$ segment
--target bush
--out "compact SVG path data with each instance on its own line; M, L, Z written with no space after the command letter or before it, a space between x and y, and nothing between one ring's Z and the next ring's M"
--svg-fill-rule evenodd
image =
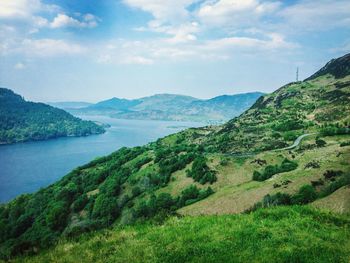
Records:
M315 142L318 148L319 147L324 147L326 145L326 141L323 140L319 138L316 138Z
M46 217L46 224L53 230L60 230L66 226L67 217L69 213L68 205L64 202L60 201L60 202L53 203L52 205L48 207Z
M111 224L116 218L119 214L119 209L117 199L116 197L112 197L104 195L105 194L100 194L96 199L93 208L92 213L92 217L101 221L103 225L107 224Z
M81 195L77 200L76 198L76 201L71 205L73 206L73 210L74 212L78 212L82 210L86 205L88 202L88 198L86 194Z
M270 165L266 166L263 172L254 171L252 179L256 181L262 181L266 180L270 178L274 175L280 173L286 172L294 170L298 167L298 164L285 158L280 165Z
M340 188L347 185L350 185L350 173L346 174L345 174L335 181L330 183L330 184L323 189L321 191L319 194L320 199L321 198L329 195Z
M206 188L208 189L203 189L199 190L195 185L190 185L190 186L184 189L181 193L181 195L178 202L178 207L180 207L194 203L203 199L214 193L214 192L211 187Z
M194 159L191 170L187 170L187 176L191 177L195 180L193 181L199 182L202 184L204 184L208 182L211 184L215 182L217 180L216 176L214 172L210 170L206 163L206 159L202 156L198 156Z
M312 185L303 185L299 190L297 194L292 197L292 203L295 204L306 204L311 202L317 199L317 195L318 196L315 189Z
M340 147L350 146L348 145L350 145L350 141L348 141L340 143Z

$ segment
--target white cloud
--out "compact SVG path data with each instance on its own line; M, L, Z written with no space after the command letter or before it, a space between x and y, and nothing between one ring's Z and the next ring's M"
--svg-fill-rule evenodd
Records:
M0 3L0 17L3 18L23 18L30 17L32 13L33 13L41 9L42 7L40 0L1 0Z
M199 0L124 0L125 3L131 7L140 9L144 11L152 14L155 19L158 23L162 23L172 21L172 22L184 20L184 19L188 18L189 13L186 9L186 7L193 3Z
M346 0L340 0L336 1L332 0L323 0L315 1L305 0L298 3L294 5L289 6L280 11L278 15L285 19L285 23L288 28L300 31L301 32L318 30L327 30L338 27L350 27L350 1Z
M20 70L25 69L26 66L21 62L19 62L15 64L14 67L15 69Z
M69 42L64 40L48 39L25 39L18 48L13 51L15 52L22 53L28 56L47 57L59 56L66 55L72 55L81 54L85 52L87 49L78 44Z
M121 61L122 64L135 64L146 65L150 65L154 63L152 59L147 58L140 56L129 56L131 57L127 57L122 60Z
M50 4L44 4L39 0L0 0L0 19L31 19L34 14L41 12L56 12L61 9L56 5Z
M269 2L271 1L264 2L256 0L220 0L218 1L208 1L204 2L197 12L198 18L204 23L209 26L234 26L237 28L241 28L246 26L246 24L251 24L256 21L256 19L263 15L276 11L280 6L280 2Z
M177 42L170 41L173 39L165 38L152 39L141 41L130 41L123 39L113 41L90 52L89 53L96 57L98 63L117 64L151 64L167 62L190 61L203 61L215 60L230 59L239 54L257 54L266 55L273 52L282 50L285 52L298 48L298 44L286 41L282 35L275 33L266 33L259 37L226 37L210 40L183 41Z
M80 28L92 28L97 26L98 22L98 18L91 14L86 14L83 16L81 21L79 21L79 20L61 13L62 14L58 14L50 24L50 27L53 28L73 27Z

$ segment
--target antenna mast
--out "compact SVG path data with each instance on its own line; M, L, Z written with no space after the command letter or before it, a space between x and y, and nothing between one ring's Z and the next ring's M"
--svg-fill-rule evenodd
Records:
M300 81L299 80L299 67L297 67L296 74L296 82Z

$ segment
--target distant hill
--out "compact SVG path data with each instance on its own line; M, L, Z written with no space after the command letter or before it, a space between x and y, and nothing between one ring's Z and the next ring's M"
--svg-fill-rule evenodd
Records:
M7 144L19 142L43 140L53 138L69 136L85 136L87 135L103 133L104 128L90 121L84 121L75 117L63 110L41 103L37 103L25 101L21 96L8 89L0 88L0 144Z
M219 96L208 100L203 100L188 96L171 94L158 94L151 96L133 100L114 98L97 103L84 108L76 109L67 109L74 114L89 114L108 115L115 118L136 119L168 120L183 121L222 122L238 115L251 106L264 93L256 92L243 94Z
M87 107L93 104L94 103L82 102L77 102L71 101L73 102L48 102L47 104L54 107L62 109L75 109Z

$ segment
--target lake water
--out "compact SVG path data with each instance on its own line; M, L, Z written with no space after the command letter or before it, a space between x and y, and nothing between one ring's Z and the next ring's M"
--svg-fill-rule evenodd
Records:
M0 202L5 202L23 193L31 193L56 181L78 166L88 162L99 156L106 155L124 146L129 147L143 145L162 137L179 131L189 127L196 127L203 126L199 123L159 121L131 120L123 120L97 116L84 117L84 118L110 124L111 126L104 134L85 137L80 137L60 138L46 141L22 143L11 145L0 146Z

